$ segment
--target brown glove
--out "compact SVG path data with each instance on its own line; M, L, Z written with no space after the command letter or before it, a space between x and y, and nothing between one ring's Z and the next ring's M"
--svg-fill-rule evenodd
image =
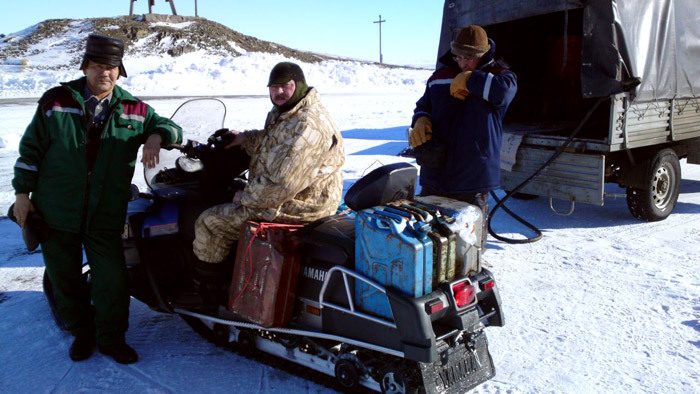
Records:
M416 121L414 125L409 134L409 143L412 148L414 148L423 144L432 138L432 123L429 117L425 116L420 116Z
M467 83L471 74L471 71L466 71L457 75L453 80L450 87L450 94L454 97L463 100L469 95L469 91L467 89Z

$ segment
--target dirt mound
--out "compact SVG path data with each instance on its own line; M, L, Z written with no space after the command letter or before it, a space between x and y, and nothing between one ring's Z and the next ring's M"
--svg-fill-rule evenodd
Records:
M237 56L249 52L275 53L305 62L312 63L335 58L309 52L301 51L239 33L223 25L203 18L193 17L149 14L135 17L125 16L111 18L69 19L55 19L47 20L21 32L0 38L0 60L11 58L20 58L38 54L47 46L63 45L66 53L73 54L69 66L73 67L79 64L87 35L93 33L105 35L121 39L125 42L127 54L132 56L165 54L175 57L198 50L203 50L211 54L223 56Z

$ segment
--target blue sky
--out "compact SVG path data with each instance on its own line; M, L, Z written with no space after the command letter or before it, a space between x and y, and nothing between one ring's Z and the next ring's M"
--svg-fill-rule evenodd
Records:
M299 49L369 60L379 60L379 26L375 22L380 14L386 22L382 24L382 51L384 62L394 64L434 64L437 53L443 1L439 0L356 0L352 1L316 0L287 1L279 0L198 0L198 15L223 24L239 32ZM67 0L0 0L0 33L8 34L16 32L47 19L125 16L129 11L129 0L90 1ZM174 0L179 15L194 15L194 0ZM171 14L170 4L163 0L155 0L154 13ZM142 14L148 12L148 0L137 0L134 5L134 13Z

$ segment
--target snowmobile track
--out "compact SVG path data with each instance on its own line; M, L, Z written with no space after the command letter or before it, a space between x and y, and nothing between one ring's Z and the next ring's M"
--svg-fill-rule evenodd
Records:
M223 344L215 338L213 331L209 330L199 319L185 315L180 315L187 324L198 334L208 341L218 347L235 353L246 358L272 367L278 369L296 376L302 377L326 388L341 392L347 391L338 384L335 378L307 367L282 359L261 351L257 351L252 354L246 354L246 352L240 350L236 344L227 343ZM363 394L376 393L362 386L361 386L351 392L353 393Z

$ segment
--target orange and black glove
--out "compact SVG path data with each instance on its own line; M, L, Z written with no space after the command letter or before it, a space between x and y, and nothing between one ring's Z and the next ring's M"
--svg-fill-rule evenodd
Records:
M450 94L454 97L458 99L465 100L469 93L467 87L467 83L471 74L471 71L466 71L457 75L453 80L450 86Z
M409 143L412 148L414 148L423 144L432 138L432 123L429 117L425 116L420 116L416 121L414 125L409 134Z

